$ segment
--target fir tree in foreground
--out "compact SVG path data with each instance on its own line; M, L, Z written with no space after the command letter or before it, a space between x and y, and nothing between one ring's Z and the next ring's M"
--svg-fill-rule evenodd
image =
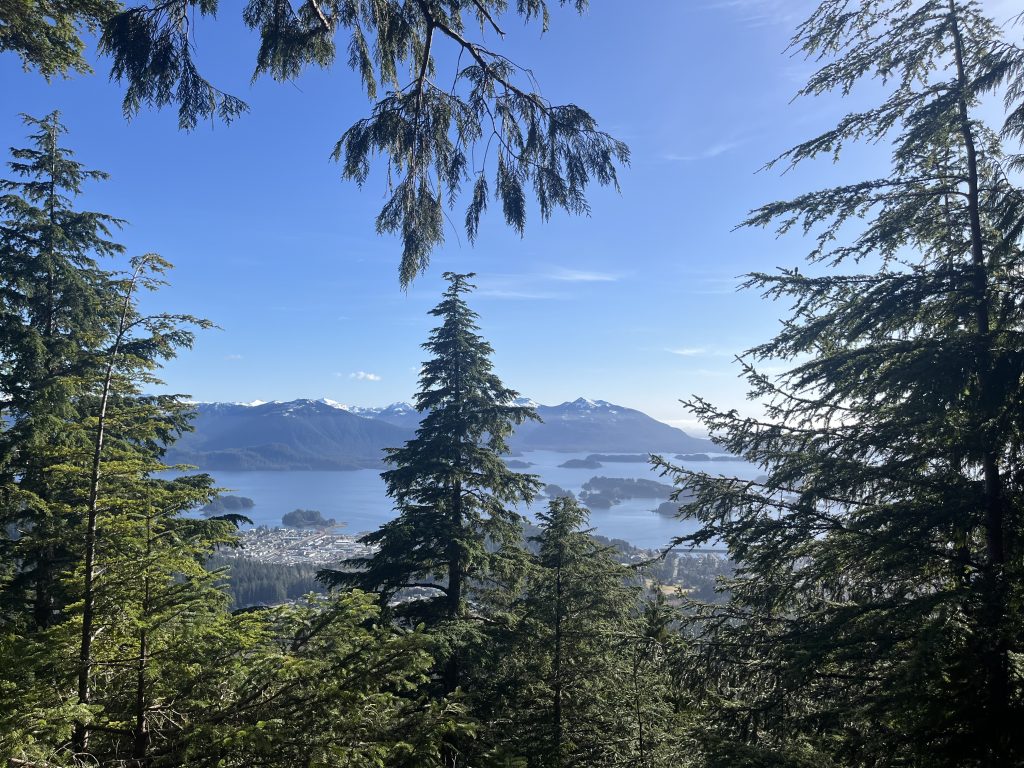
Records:
M444 274L450 284L441 301L430 313L441 320L423 347L433 356L423 364L415 405L423 417L414 437L401 448L389 449L386 460L393 467L382 474L390 497L394 499L398 516L361 540L380 549L371 557L347 562L357 571L324 573L326 581L379 592L385 606L400 591L418 587L429 596L402 604L401 613L432 628L446 658L443 689L450 693L459 685L461 647L469 630L471 590L492 580L509 577L522 563L520 504L531 500L540 486L536 477L511 471L500 457L508 451L506 440L514 426L536 416L532 408L516 405L517 392L505 387L491 369L491 346L478 334L477 317L464 300L473 274Z
M697 496L683 511L702 525L684 543L722 541L738 565L725 606L700 605L690 627L694 635L688 676L693 690L705 691L702 739L708 766L1010 766L1024 762L1022 667L1024 648L1024 481L1021 448L1024 316L1021 303L1023 195L1007 176L1006 165L1020 165L1020 155L1004 157L1003 141L1018 146L1024 127L1024 51L1006 41L975 3L947 0L845 2L826 0L799 30L792 45L823 62L802 93L847 92L865 76L882 80L880 105L845 117L836 128L795 147L779 159L787 165L835 154L857 138L891 146L890 169L879 177L770 204L752 213L747 225L800 229L816 238L805 268L750 276L748 285L792 303L793 312L778 336L748 353L752 395L765 403L766 418L745 418L696 398L690 406L726 449L764 467L764 481L738 481L674 469L682 486ZM980 122L982 101L1005 94L1010 117L994 130ZM790 371L774 380L755 370L762 361L787 362Z

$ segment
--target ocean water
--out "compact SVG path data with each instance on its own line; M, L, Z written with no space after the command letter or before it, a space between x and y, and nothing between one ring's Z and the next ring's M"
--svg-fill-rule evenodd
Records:
M280 526L282 515L296 508L313 509L344 524L346 532L357 533L373 530L396 515L377 469L352 471L255 471L242 472L214 471L210 473L225 492L252 498L256 506L245 513L258 525ZM644 548L663 548L672 538L694 529L693 523L654 513L661 499L631 499L607 509L592 510L590 522L596 533L612 538L620 538ZM566 468L558 466L570 459L583 459L587 454L534 451L515 458L533 465L516 471L538 474L544 483L552 483L578 494L584 482L596 476L655 480L667 484L671 484L647 463L605 462L600 469ZM751 479L761 473L758 468L745 462L684 462L686 468ZM524 513L531 518L534 511L542 508L546 500L540 496Z

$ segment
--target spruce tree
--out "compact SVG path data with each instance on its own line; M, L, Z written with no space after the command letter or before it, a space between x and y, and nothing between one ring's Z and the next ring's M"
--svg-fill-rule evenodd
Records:
M517 506L532 499L540 484L535 476L512 472L501 458L508 451L506 440L514 426L536 416L532 408L514 404L518 393L504 386L491 369L491 346L478 334L477 315L467 304L463 295L472 290L471 274L444 274L450 284L441 301L430 313L441 320L423 347L433 356L423 364L415 406L423 416L415 436L400 448L388 449L386 461L393 467L381 474L399 515L361 541L379 548L372 557L347 562L360 569L352 573L326 572L325 579L380 592L385 605L397 593L414 587L425 591L428 597L406 603L403 612L434 627L452 629L455 647L469 613L473 586L505 575L521 561L521 521ZM444 684L446 692L454 691L459 681L458 650L449 649Z
M1023 197L1007 175L1002 143L1022 138L1024 56L973 3L947 0L845 2L826 0L798 30L792 45L822 63L800 94L847 93L865 77L880 80L881 104L844 117L835 128L797 146L775 161L791 165L838 153L858 138L891 148L889 171L876 178L810 193L755 210L745 224L802 230L815 238L806 267L750 275L748 285L792 304L792 313L776 337L748 352L746 372L766 416L745 418L695 397L690 406L726 449L764 467L766 477L751 483L674 469L683 487L696 496L683 510L702 524L684 543L723 542L737 565L726 605L697 607L688 677L693 690L705 691L703 741L710 765L1012 766L1024 761L1024 740L1014 724L1024 714L1020 660L1024 642L1020 427L1024 360L1020 353ZM983 99L1004 95L1010 116L998 133L980 120ZM789 372L773 378L756 370L762 362L785 363Z

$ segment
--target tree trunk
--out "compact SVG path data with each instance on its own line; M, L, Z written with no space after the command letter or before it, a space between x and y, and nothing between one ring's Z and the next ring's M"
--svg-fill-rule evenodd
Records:
M95 570L98 500L102 452L104 443L108 405L114 369L123 339L127 331L127 322L133 291L145 261L138 264L126 290L116 337L107 362L102 389L96 436L93 447L85 538L85 567L84 574L82 620L78 682L78 703L88 705L91 697L90 680L95 600ZM87 751L89 734L87 725L78 722L73 735L73 746L77 752Z
M1004 630L1007 596L1005 568L1005 505L998 453L989 426L998 407L992 381L991 333L989 311L989 280L980 215L980 197L976 148L965 93L968 84L965 68L963 42L954 0L948 0L952 28L957 79L959 123L967 161L967 198L970 236L977 343L978 389L981 414L981 459L984 484L985 540L987 571L985 580L988 626L983 627L983 664L987 673L987 712L980 713L987 732L978 736L988 743L994 766L1009 766L1008 724L1012 707L1009 650Z

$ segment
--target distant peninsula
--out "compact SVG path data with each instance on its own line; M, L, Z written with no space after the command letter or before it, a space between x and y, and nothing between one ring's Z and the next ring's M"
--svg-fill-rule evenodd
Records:
M557 466L561 468L586 469L597 469L602 467L602 463L589 457L582 459L570 459Z
M601 462L628 463L647 463L649 460L649 454L591 454L586 457L586 460Z

